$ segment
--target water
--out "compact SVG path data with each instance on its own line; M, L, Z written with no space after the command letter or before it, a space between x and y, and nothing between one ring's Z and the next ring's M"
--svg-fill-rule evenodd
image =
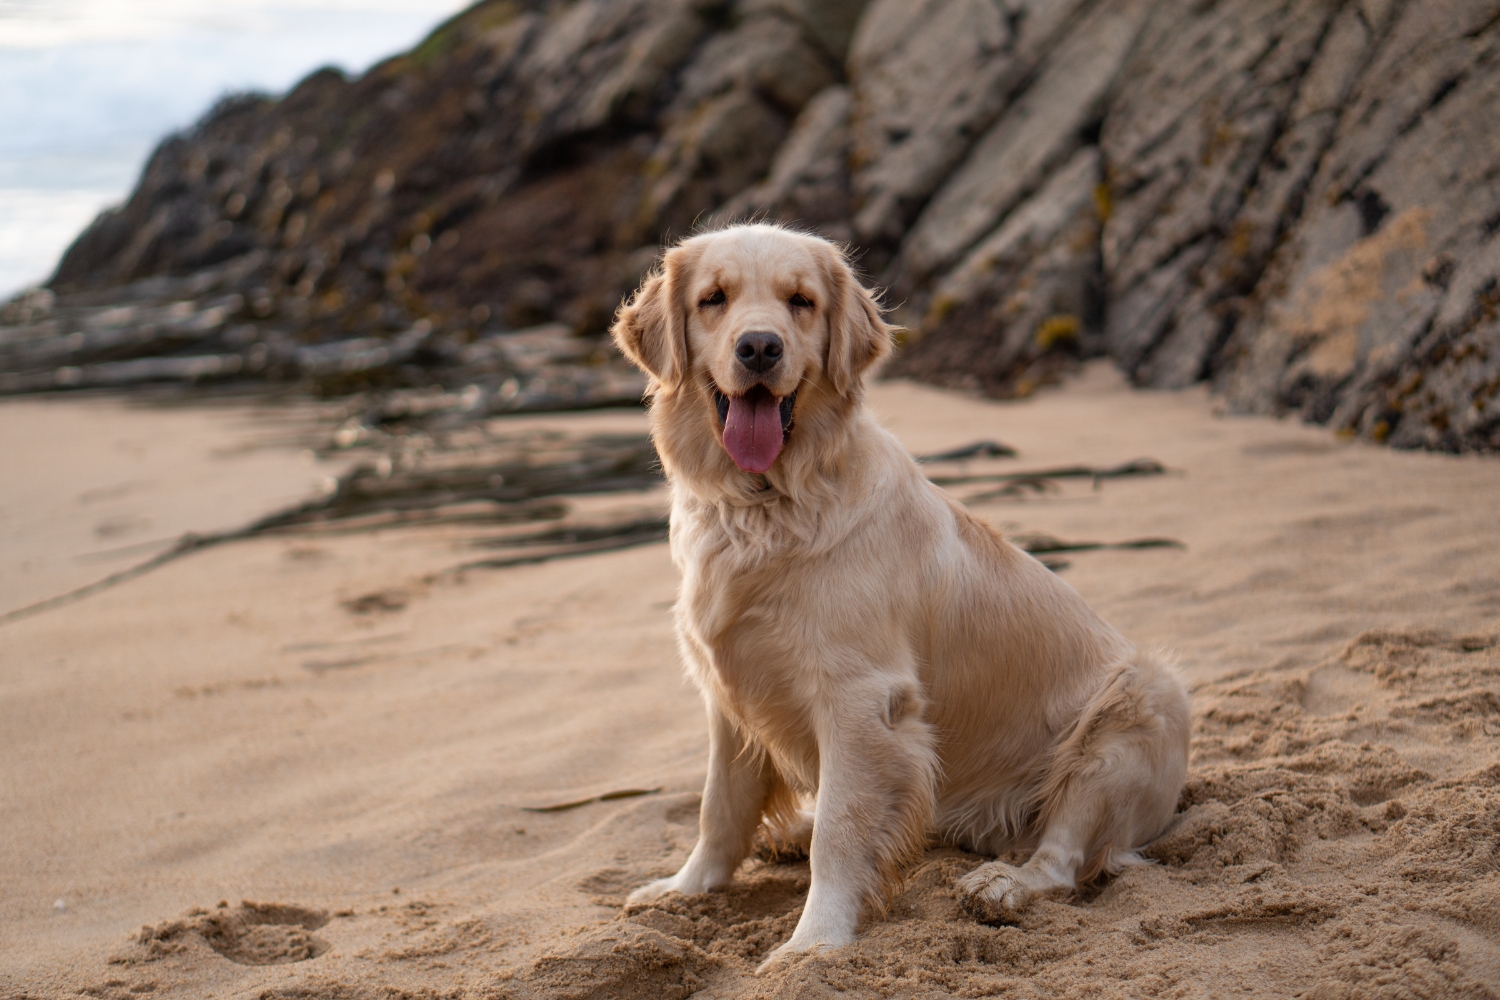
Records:
M280 93L319 66L334 65L355 74L384 57L409 48L437 24L467 4L460 0L202 0L0 0L0 298L46 279L71 241L103 208L124 201L152 149L165 134L191 124L224 93L248 90Z

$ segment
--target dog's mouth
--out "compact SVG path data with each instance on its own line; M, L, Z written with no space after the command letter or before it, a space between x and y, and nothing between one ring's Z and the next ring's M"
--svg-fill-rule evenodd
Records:
M777 397L762 385L757 385L740 396L728 396L713 385L712 390L723 434L724 447L737 466L743 471L757 474L766 472L775 461L789 438L792 429L796 392L784 397Z

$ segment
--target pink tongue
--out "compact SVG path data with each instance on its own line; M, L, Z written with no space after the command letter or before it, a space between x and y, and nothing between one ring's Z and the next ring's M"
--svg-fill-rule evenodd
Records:
M782 449L784 438L780 414L779 400L769 392L758 389L743 396L730 398L723 434L725 448L738 467L745 472L762 473L771 467Z

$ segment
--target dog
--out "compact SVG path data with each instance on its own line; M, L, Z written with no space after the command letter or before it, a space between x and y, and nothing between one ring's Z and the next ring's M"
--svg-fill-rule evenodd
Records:
M985 862L958 882L969 909L1007 920L1040 896L1067 893L1083 881L1145 861L1137 851L1170 824L1185 777L1190 713L1185 688L1173 668L1140 651L1097 616L1071 587L927 480L908 452L862 406L865 378L891 351L892 328L840 249L817 237L762 222L696 235L671 248L617 313L611 332L620 350L646 373L652 435L671 488L670 547L682 580L674 617L681 655L708 708L709 760L696 845L679 872L633 891L629 905L671 893L698 894L727 884L749 853L761 825L774 842L807 849L813 877L800 922L762 968L805 951L853 942L862 919L882 912L908 864L934 841L986 855L1031 851L1026 863Z

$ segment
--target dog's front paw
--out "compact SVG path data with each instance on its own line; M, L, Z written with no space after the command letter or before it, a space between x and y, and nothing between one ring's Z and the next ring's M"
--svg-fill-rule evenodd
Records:
M646 903L656 899L670 892L678 890L678 876L656 879L636 889L627 896L626 902L627 906Z
M784 966L805 955L835 947L841 942L806 939L799 941L794 933L794 937L772 951L756 970L756 974L760 975Z
M1037 893L1028 883L1026 870L997 861L982 865L956 882L963 907L977 919L986 923L1013 923L1032 901Z

